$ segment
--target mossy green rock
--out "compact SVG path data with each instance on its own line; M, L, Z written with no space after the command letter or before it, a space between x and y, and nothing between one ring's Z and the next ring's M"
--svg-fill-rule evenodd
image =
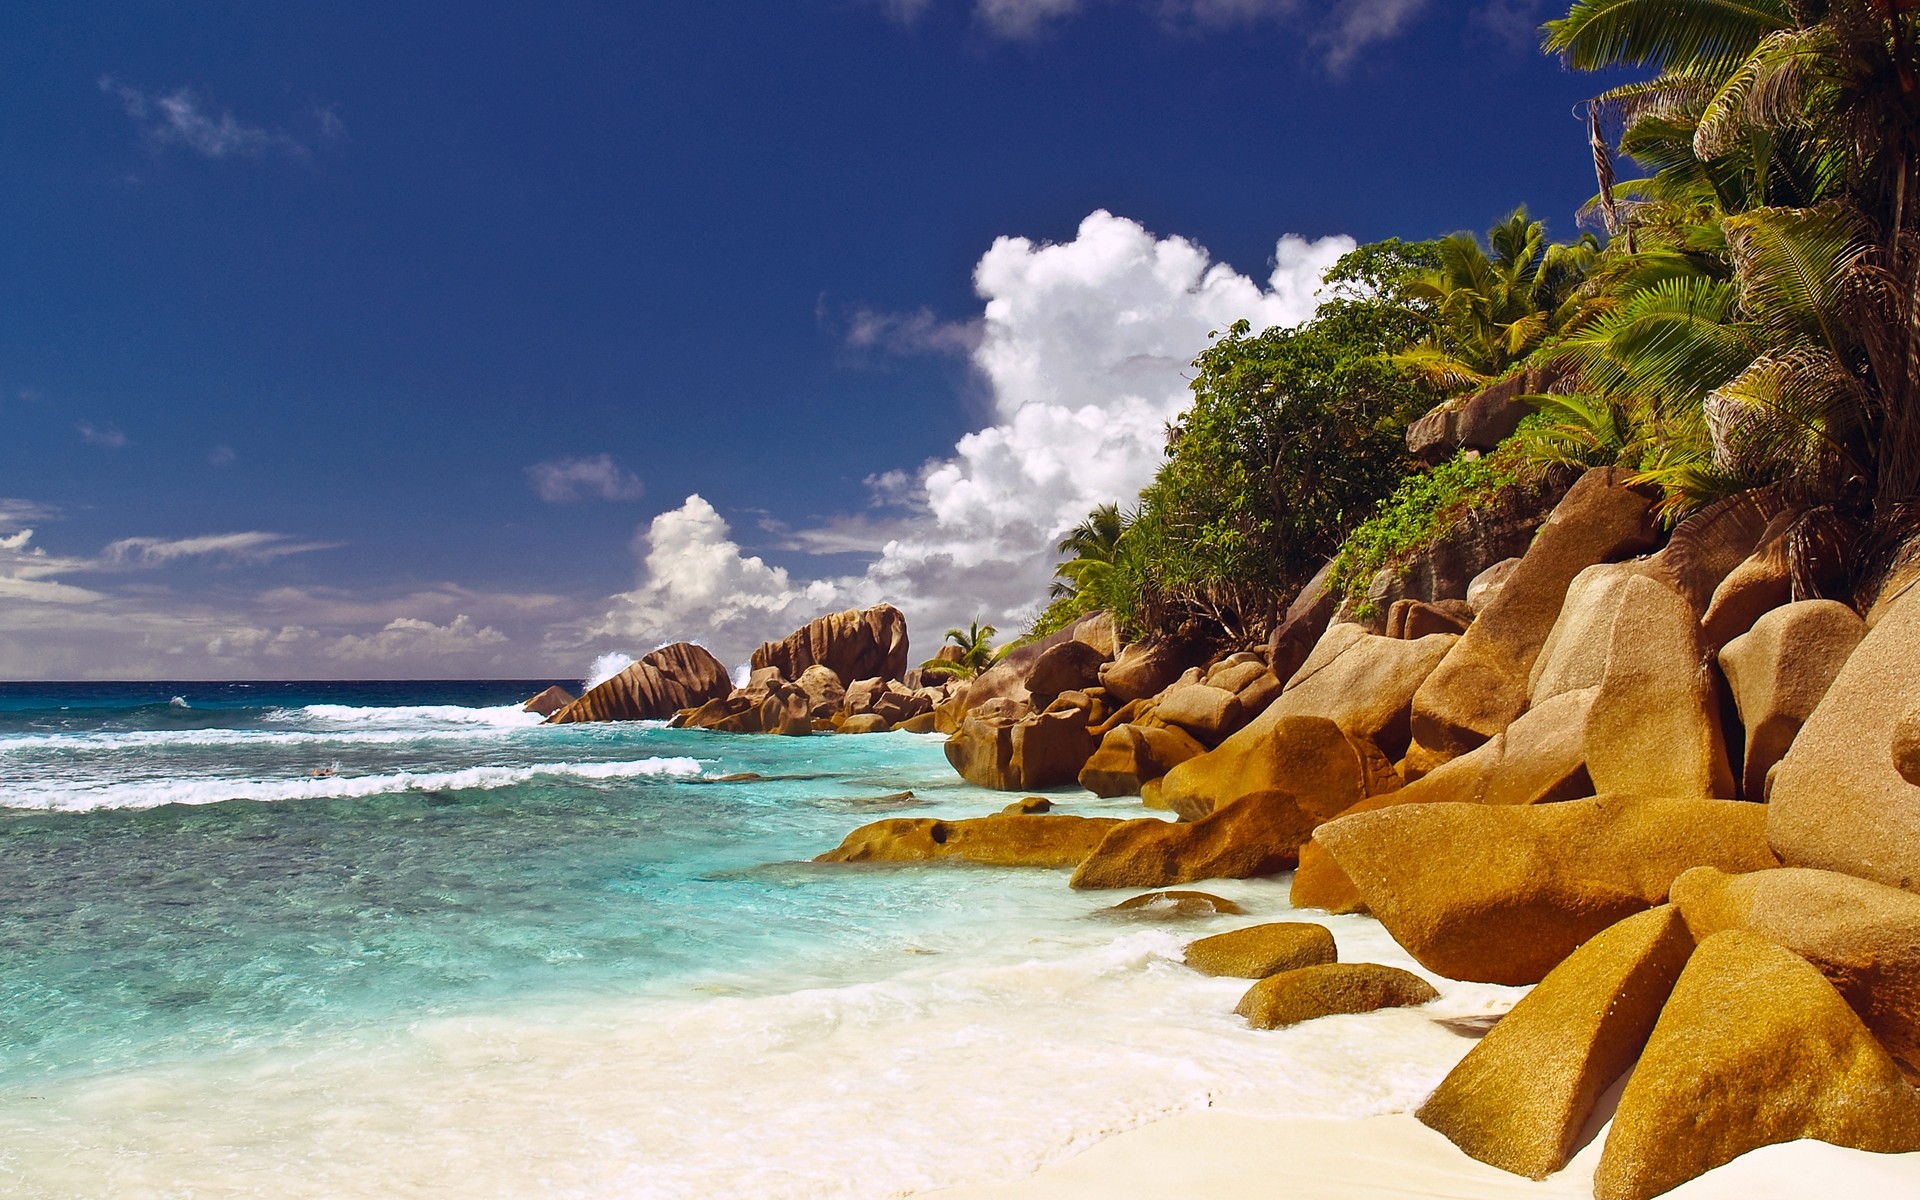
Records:
M1289 970L1337 962L1337 949L1332 935L1323 925L1307 922L1278 922L1254 926L1197 940L1186 948L1184 959L1186 965L1205 975L1260 979Z
M1399 968L1369 963L1349 964L1331 963L1286 971L1260 980L1244 995L1235 1011L1257 1029L1281 1028L1328 1015L1362 1013L1392 1007L1417 1006L1438 998L1438 992L1422 978Z

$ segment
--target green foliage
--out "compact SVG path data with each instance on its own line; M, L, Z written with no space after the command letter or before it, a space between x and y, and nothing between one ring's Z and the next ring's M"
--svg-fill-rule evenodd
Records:
M970 678L978 675L994 663L1006 650L995 651L993 640L998 631L994 625L982 623L975 618L968 630L948 629L943 640L958 647L961 652L959 661L936 657L921 664L921 669L926 672L958 678Z
M1257 636L1270 625L1280 606L1403 475L1410 463L1403 440L1406 423L1432 405L1436 393L1391 358L1422 332L1423 322L1407 281L1436 261L1432 245L1389 242L1356 249L1328 272L1324 301L1314 319L1296 328L1273 328L1257 333L1239 321L1195 360L1194 405L1170 428L1168 457L1117 541L1110 566L1096 581L1103 604L1134 627L1170 633L1197 629L1237 637Z
M1337 555L1329 586L1336 594L1354 595L1363 590L1379 570L1399 564L1434 543L1468 511L1492 506L1505 494L1524 483L1531 475L1520 455L1503 447L1500 452L1482 457L1455 456L1429 471L1407 475L1369 518L1352 531Z

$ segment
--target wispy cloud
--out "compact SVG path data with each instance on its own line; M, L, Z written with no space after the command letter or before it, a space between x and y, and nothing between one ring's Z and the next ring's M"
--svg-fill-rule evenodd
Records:
M111 425L99 425L89 422L82 422L75 426L83 441L89 444L111 449L123 449L130 443L125 433Z
M376 633L368 635L349 635L338 638L323 651L328 658L369 661L390 661L400 659L443 658L485 647L502 645L508 641L507 636L490 626L480 625L465 614L459 614L443 627L418 618L396 618Z
M583 457L565 457L535 464L525 469L532 488L543 501L555 504L576 503L587 500L622 501L640 498L644 491L641 479L617 464L609 453Z
M1428 0L1348 0L1338 5L1310 0L968 0L977 23L992 35L1013 39L1033 38L1060 27L1079 14L1099 8L1123 6L1150 14L1170 30L1198 33L1223 30L1268 21L1283 24L1299 34L1303 42L1321 55L1330 69L1338 71L1350 64L1367 46L1399 36L1411 20L1427 7ZM881 8L895 21L910 25L931 10L938 0L877 0ZM1527 0L1491 0L1490 9L1507 10L1524 7Z
M108 74L97 80L100 90L118 100L128 117L139 127L145 140L156 149L177 147L210 159L251 158L273 155L304 159L310 156L310 146L285 130L244 122L230 111L214 109L204 97L186 85L169 92L147 92L127 84ZM345 126L332 108L315 106L311 113L321 139L334 142L345 136Z
M250 562L263 562L296 554L335 548L338 543L296 541L283 534L260 531L247 531L170 539L151 537L134 537L117 540L105 547L100 557L102 567L157 567L180 559L198 557L225 557Z
M936 316L931 309L924 307L909 313L888 313L863 308L855 311L847 321L843 342L849 349L876 350L898 355L970 355L979 344L984 327L980 321L945 321Z

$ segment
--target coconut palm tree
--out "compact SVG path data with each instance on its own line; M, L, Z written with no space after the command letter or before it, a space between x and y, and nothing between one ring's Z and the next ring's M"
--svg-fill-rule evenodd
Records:
M962 678L970 678L978 675L991 666L1004 651L996 652L992 642L998 631L992 624L983 624L976 618L967 630L949 629L945 635L945 642L956 646L960 652L958 660L936 657L921 664L922 671Z
M1083 593L1098 595L1102 584L1111 573L1126 524L1117 504L1108 503L1099 506L1057 542L1057 551L1070 557L1056 566L1056 580L1049 594L1056 598L1073 596Z

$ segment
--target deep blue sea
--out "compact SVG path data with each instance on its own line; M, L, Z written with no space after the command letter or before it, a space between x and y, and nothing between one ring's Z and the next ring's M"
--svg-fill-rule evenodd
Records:
M858 824L890 815L983 816L1010 798L966 785L947 768L937 735L783 738L670 730L650 723L546 726L517 707L549 682L0 684L0 1195L883 1197L1019 1175L1119 1128L1216 1102L1275 1111L1384 1111L1432 1084L1463 1048L1426 1018L1368 1017L1401 1039L1390 1062L1328 1021L1287 1035L1255 1034L1230 1015L1243 983L1199 978L1177 962L1191 937L1286 914L1284 882L1219 884L1255 914L1179 925L1104 911L1119 896L1074 894L1055 871L824 866L807 863ZM1370 921L1330 920L1340 938L1378 960L1404 962ZM1137 802L1055 793L1064 811L1142 817ZM1465 1008L1503 1003L1500 988L1458 994Z

